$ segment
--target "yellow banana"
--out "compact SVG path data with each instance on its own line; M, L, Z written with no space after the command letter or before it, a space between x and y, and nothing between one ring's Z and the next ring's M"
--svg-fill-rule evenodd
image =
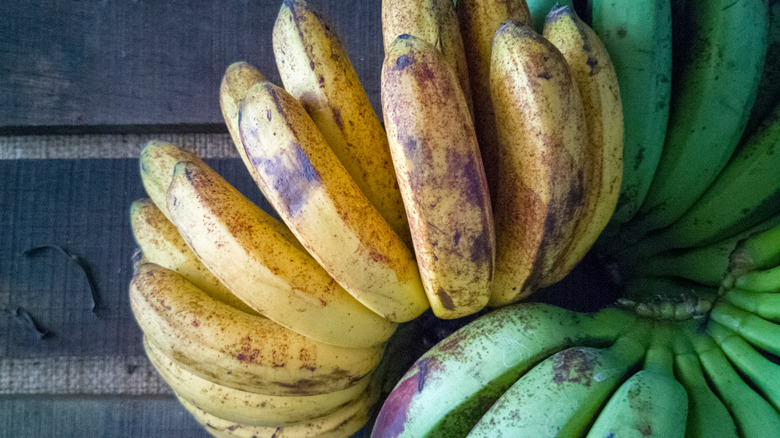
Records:
M300 101L319 129L326 141L357 185L395 232L411 247L411 239L408 223L394 173L386 134L364 90L344 48L331 28L302 0L289 0L283 2L273 29L273 46L275 59L286 91Z
M384 117L395 168L410 223L420 272L434 313L441 318L455 318L475 313L487 304L494 264L495 239L489 194L473 124L455 76L441 53L432 45L417 37L404 34L388 47L382 70L381 86Z
M326 415L360 397L365 391L373 376L372 372L352 385L342 390L324 394L297 396L276 396L246 391L225 386L203 378L189 371L164 353L150 341L148 337L144 336L143 345L147 356L154 367L177 395L203 410L226 420L253 426L281 426Z
M214 437L265 438L342 438L351 436L363 427L368 420L373 406L376 401L376 393L369 388L360 398L335 411L323 416L283 426L252 426L224 419L201 409L185 399L177 395L180 402L207 431Z
M201 262L188 246L176 228L149 198L137 200L131 204L130 217L131 226L135 239L147 261L175 271L179 273L196 286L214 298L248 313L258 314L226 288Z
M455 73L471 115L474 115L472 100L471 87L469 83L469 69L454 3L452 0L382 0L382 30L385 52L386 54L390 46L398 36L406 34L419 38L435 46L442 54Z
M499 134L500 185L495 202L496 242L496 266L490 305L501 305L521 299L533 292L541 280L552 271L572 239L576 223L581 214L585 189L583 169L587 139L585 117L581 97L564 58L554 46L530 27L516 22L510 22L500 27L495 36L490 73L491 91Z
M495 197L500 183L498 179L498 137L492 100L490 93L490 83L489 78L493 38L500 25L511 20L529 24L531 19L528 6L524 0L460 0L455 4L465 53L468 63L469 79L473 100L475 128L491 196Z
M268 82L262 82L252 87L243 102L240 112L242 141L253 167L251 174L266 197L299 240L326 271L345 289L368 308L391 321L404 322L417 317L429 307L413 254L363 194L330 148L301 104L286 91Z
M569 66L583 102L588 137L585 165L584 211L577 224L573 239L562 259L550 275L543 280L542 286L553 284L563 278L587 253L609 221L614 211L619 197L623 172L623 113L616 73L607 51L595 32L578 17L570 5L553 9L549 14L544 29L544 36L561 51Z
M265 80L264 76L253 66L248 63L240 61L229 65L224 74L220 85L219 96L221 111L231 137L242 160L247 168L251 168L251 164L247 158L240 137L238 121L238 116L240 104L250 87L256 83L261 82Z
M173 220L183 237L205 265L237 296L258 312L292 330L322 342L351 347L366 347L384 342L394 331L396 325L366 308L340 287L310 255L293 244L278 228L283 226L246 198L208 167L192 163L180 163L175 167L173 180L168 192L168 205Z
M175 272L151 263L138 266L130 285L130 304L136 320L146 337L166 355L194 374L228 387L272 395L313 395L341 390L349 387L371 372L381 359L383 347L350 348L321 343L296 333L264 317L250 315L213 299Z

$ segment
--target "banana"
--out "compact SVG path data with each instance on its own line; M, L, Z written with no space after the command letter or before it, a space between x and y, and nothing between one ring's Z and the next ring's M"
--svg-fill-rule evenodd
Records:
M685 389L675 378L673 370L674 356L671 350L665 345L656 342L656 346L651 344L645 356L643 368L628 378L609 399L586 436L590 438L615 437L644 437L653 436L673 438L685 438L688 403L688 397ZM654 337L658 337L658 333L669 334L655 326Z
M351 436L362 428L370 418L370 411L376 401L375 392L369 387L362 396L343 407L326 415L283 426L253 426L221 418L198 407L182 397L177 396L180 402L211 435L216 437L265 438L342 438Z
M489 78L493 38L500 25L509 21L518 21L528 25L531 19L528 7L524 0L461 0L455 3L466 58L468 62L469 80L471 87L473 102L475 127L490 194L494 198L500 183L498 177L498 136L490 90Z
M713 437L732 438L738 438L736 426L732 417L724 404L713 392L703 374L699 360L694 352L686 352L676 355L674 364L676 376L685 388L688 396L687 420L685 429L686 437L691 438L709 438Z
M470 115L474 115L471 88L469 81L469 69L454 3L452 0L382 0L381 14L383 38L385 53L389 51L390 47L399 35L411 35L421 39L435 46L442 54L454 72L466 102Z
M407 246L411 246L411 237L403 203L394 172L386 134L339 39L324 20L311 9L307 2L300 0L288 0L283 2L273 29L273 51L285 90L301 102L333 151L357 185L394 231L403 239Z
M278 231L285 227L251 202L208 167L189 162L177 164L168 194L168 205L174 222L188 244L208 268L237 296L258 312L294 331L322 342L350 347L366 347L383 343L393 332L396 325L369 310L337 284L311 256L290 242L296 240Z
M189 371L203 378L228 387L271 395L315 395L341 390L354 384L376 367L382 355L383 347L352 348L340 347L315 341L285 328L267 318L250 315L212 298L175 272L151 263L140 265L130 284L130 302L135 318L145 336L167 356L176 361Z
M617 339L613 345L607 348L597 348L578 346L561 351L542 361L516 382L495 402L469 433L468 437L494 437L499 430L503 436L537 437L548 436L582 436L602 405L625 378L631 368L641 360L645 351L644 340L639 336L624 336Z
M670 250L657 254L652 255L635 266L629 266L621 265L621 275L658 276L674 276L684 278L705 285L715 287L720 286L731 269L730 258L741 241L753 235L780 225L780 215L776 215L742 232L719 241L705 246L686 249Z
M174 360L168 357L145 336L143 340L143 345L147 356L154 367L178 396L203 410L221 418L250 426L262 426L271 427L282 426L326 415L356 399L364 393L374 374L368 374L347 388L330 393L300 396L274 396L232 388L205 379L189 371Z
M543 30L547 16L554 7L572 6L573 4L572 0L526 0L527 7L529 8L529 12L531 16L531 25L534 29L536 31L541 34Z
M540 285L547 286L555 283L565 277L590 249L609 221L615 209L620 191L623 172L623 113L617 76L609 54L597 35L576 14L571 6L560 6L552 9L548 15L543 34L563 54L578 88L583 103L588 139L584 164L584 210L577 223L571 243L554 270Z
M729 258L730 274L736 278L750 271L769 269L780 265L780 224L774 224L771 228L767 228L762 231L751 235L738 243L735 249L731 254Z
M780 0L768 0L767 50L763 73L759 83L756 99L751 109L751 113L745 129L745 133L752 133L780 102Z
M382 69L381 92L384 117L394 164L412 233L417 261L429 301L436 316L450 319L472 314L485 307L488 301L495 257L495 235L490 197L473 125L455 77L445 59L434 46L414 36L402 35L388 47Z
M780 293L773 292L771 293L765 293L739 289L730 289L725 292L724 297L727 301L736 307L743 310L754 314L764 319L778 323L780 323Z
M681 217L708 188L728 161L738 144L754 101L766 51L766 29L767 9L765 0L746 0L735 3L731 0L692 0L686 3L692 12L675 16L685 20L687 35L697 35L677 53L685 52L689 58L680 60L682 71L674 78L675 90L671 105L667 133L660 160L650 187L638 214L624 230L623 236L643 236L649 231L666 227ZM709 228L701 225L695 235L699 236ZM718 216L722 215L722 196L718 205ZM751 38L744 38L745 29L750 29Z
M614 309L606 309L594 314L584 314L541 303L521 303L496 310L472 322L436 345L419 358L399 382L386 400L376 420L373 438L383 437L464 436L498 397L529 369L552 354L575 345L598 347L612 343L620 332L624 332L634 324L635 318L630 314Z
M632 218L644 200L651 183L661 155L668 122L672 66L672 21L670 0L636 1L590 0L593 29L605 46L613 63L620 89L624 128L622 186L615 211L606 232L615 235L618 227Z
M224 74L220 84L219 95L220 106L223 117L234 144L239 154L247 169L251 168L251 163L248 159L240 138L238 122L238 116L240 104L250 87L256 83L264 81L265 77L255 67L248 63L241 61L229 65Z
M512 21L501 26L495 35L490 72L491 91L499 134L500 175L501 183L495 199L496 263L490 305L497 306L521 299L533 292L540 280L550 273L563 255L573 236L577 219L581 216L585 191L584 178L584 164L587 141L585 116L581 97L564 58L552 44L527 26Z
M738 277L734 280L734 287L757 292L780 292L780 266L765 270L748 272Z
M731 414L740 437L775 437L780 429L780 415L765 399L751 388L737 373L732 367L720 349L709 336L693 332L689 332L694 347L701 363L712 386Z
M710 319L737 333L747 340L751 344L772 354L780 356L780 326L764 319L759 316L747 311L741 309L727 302L719 301L712 309L710 313Z
M232 293L204 266L188 246L176 228L150 199L145 198L133 202L130 209L130 222L134 237L147 261L178 272L197 287L201 289L215 299L230 305L242 311L252 314L258 314Z
M780 382L777 378L780 373L780 365L769 360L757 351L740 336L716 323L710 323L707 327L707 332L719 346L731 362L758 390L773 406L780 414Z
M617 302L626 307L633 308L636 313L645 317L664 320L683 320L704 317L712 307L712 303L718 298L718 288L702 285L682 279L668 276L658 277L635 277L626 282L624 295Z
M244 99L240 109L240 128L243 145L253 166L250 173L270 203L313 257L334 280L364 305L383 317L396 322L408 321L420 315L429 307L414 255L364 195L335 155L301 104L286 91L268 82L261 82L252 87Z
M733 158L701 196L682 217L665 229L649 235L630 250L634 258L641 258L648 254L656 253L666 249L698 246L716 241L737 233L774 215L780 210L780 161L775 156L780 150L780 105L763 126L738 149Z

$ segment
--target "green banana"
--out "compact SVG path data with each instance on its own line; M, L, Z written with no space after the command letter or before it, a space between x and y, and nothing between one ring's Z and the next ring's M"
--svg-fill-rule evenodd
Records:
M752 235L738 243L734 251L730 256L730 275L737 277L753 270L768 269L780 265L780 225L776 225L771 228L759 233Z
M780 0L769 0L767 35L767 50L763 73L758 86L758 92L745 131L747 133L752 133L762 122L776 105L780 104Z
M754 314L741 309L729 303L720 301L714 306L710 313L710 319L738 333L753 345L775 355L780 355L780 325L777 325Z
M734 285L736 288L758 292L780 292L780 266L764 270L748 272L738 277L734 280Z
M780 412L780 382L777 378L780 374L780 365L772 362L766 358L740 336L717 323L709 323L706 331L720 347L732 363L743 375L748 377L751 382L768 401Z
M754 100L766 53L766 0L692 0L687 3L691 12L674 16L682 21L684 32L696 38L687 38L691 45L675 51L682 57L683 51L688 59L681 59L682 69L673 79L674 89L666 138L659 164L648 192L638 213L622 234L626 238L638 238L650 231L668 226L683 215L706 190L729 160L740 139ZM709 228L699 225L694 235L698 236ZM717 209L722 216L722 197ZM750 38L744 38L746 29L750 29Z
M739 435L743 437L775 437L780 429L780 415L763 397L752 389L737 373L732 367L720 349L709 336L696 333L689 333L696 352L706 373L716 392L731 413L735 421Z
M674 276L679 277L709 286L717 287L722 283L730 268L729 258L740 242L750 236L772 228L780 224L780 213L749 229L735 235L705 246L688 249L669 250L649 257L636 266L622 266L621 275L660 276Z
M676 437L684 438L688 404L688 397L685 389L675 378L673 371L674 355L666 344L653 342L645 355L644 367L626 380L611 397L596 419L587 436L588 438L617 437L625 438L654 436L670 438ZM653 332L655 338L657 333L669 334L656 327Z
M780 161L776 156L780 151L780 105L762 127L742 145L731 160L698 200L692 205L688 211L668 227L650 234L639 243L626 251L633 261L670 248L686 248L707 244L733 235L774 215L780 210ZM700 151L699 159L704 159L709 155ZM684 191L688 189L683 185L679 190Z
M531 18L531 24L535 31L540 34L542 33L548 13L556 6L572 6L572 0L526 0L526 3L530 12Z
M776 322L780 322L780 293L766 293L737 289L728 289L725 294L724 297L728 302L741 309L755 314L762 318Z
M603 346L612 343L617 335L632 325L635 317L615 309L606 309L596 314L583 314L540 303L523 303L502 308L476 320L441 342L424 354L401 379L385 402L377 418L373 437L465 436L475 423L502 393L530 368L553 353L574 345Z
M630 220L639 209L649 188L661 155L668 121L672 64L672 39L671 8L669 0L638 1L612 0L591 0L592 27L607 49L614 65L619 84L624 116L623 171L621 191L617 206L606 232L611 235L617 226Z
M641 339L641 333L633 332L633 336L622 336L609 348L597 348L578 346L561 351L546 359L532 369L508 389L490 408L470 432L469 437L495 437L499 430L502 436L540 437L545 436L580 436L586 429L602 405L624 378L631 368L641 360L645 351L644 339ZM640 332L648 329L644 327Z
M675 375L685 388L688 395L688 411L687 422L685 430L687 438L708 438L717 436L724 438L737 438L736 426L731 415L721 400L713 393L704 376L698 357L692 352L682 353L675 356Z

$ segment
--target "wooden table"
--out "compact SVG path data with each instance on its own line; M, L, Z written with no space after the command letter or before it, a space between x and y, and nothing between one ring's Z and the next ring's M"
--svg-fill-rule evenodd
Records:
M280 85L271 49L271 31L281 0L232 0L200 2L134 0L90 2L29 0L0 2L0 155L0 427L0 437L194 437L207 435L178 403L142 353L141 335L128 305L127 288L135 246L129 226L128 209L132 201L145 195L140 182L137 157L143 144L152 138L168 141L199 154L248 197L267 206L238 158L222 121L218 103L218 85L226 66L241 59L256 65L271 80ZM380 0L310 0L340 35L374 106L379 109L379 79L383 52L380 31ZM76 262L55 247L84 261L100 301L94 313L89 281ZM568 280L582 289L594 288L584 276ZM571 303L574 295L560 292L552 302ZM38 247L45 248L25 256L24 251Z

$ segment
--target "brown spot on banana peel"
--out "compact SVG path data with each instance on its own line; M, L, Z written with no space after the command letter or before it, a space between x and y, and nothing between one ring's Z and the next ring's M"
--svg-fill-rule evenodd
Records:
M560 352L552 357L553 376L552 381L557 384L566 383L576 383L585 386L590 386L593 376L593 372L597 362L596 356L589 351L578 348L571 348Z

